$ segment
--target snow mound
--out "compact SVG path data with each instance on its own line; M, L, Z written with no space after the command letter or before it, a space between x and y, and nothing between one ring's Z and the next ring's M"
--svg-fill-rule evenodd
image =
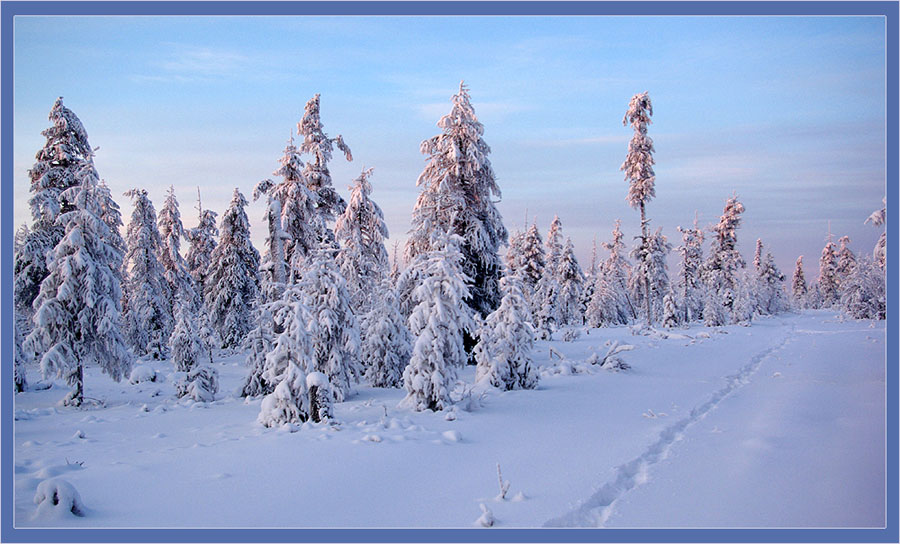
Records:
M312 372L307 375L306 380L306 384L308 388L315 387L329 387L330 383L327 377L324 373L320 372Z
M156 371L148 366L141 365L137 365L133 368L128 380L132 384L137 384L147 382L156 382L158 378Z
M84 517L86 511L79 493L69 481L59 478L52 478L41 482L37 487L34 503L38 505L34 518L38 520L65 520L71 516Z

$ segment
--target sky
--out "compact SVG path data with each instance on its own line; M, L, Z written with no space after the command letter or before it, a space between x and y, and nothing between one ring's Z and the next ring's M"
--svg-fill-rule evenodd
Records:
M882 230L863 222L885 197L885 29L882 17L16 17L14 28L14 224L30 223L28 170L42 144L49 111L58 95L80 117L96 150L95 164L115 196L133 187L146 188L158 210L169 186L174 186L186 228L195 226L198 187L204 207L222 214L236 186L251 200L253 186L273 173L309 98L321 93L321 119L329 136L341 134L354 153L350 163L337 153L331 166L335 188L347 199L350 185L364 167L374 167L372 198L383 208L391 235L386 245L405 244L425 158L418 144L439 132L436 124L464 79L469 89L502 194L497 206L510 233L535 220L544 236L555 213L587 269L593 240L606 241L617 218L627 239L639 233L639 214L626 203L627 184L620 169L633 130L621 122L632 95L648 90L655 110L649 132L656 149L656 198L647 205L648 218L677 246L681 241L676 226L715 224L727 198L736 194L747 208L738 234L739 248L750 261L758 237L788 278L798 255L803 255L807 279L814 277L827 233L850 236L854 252L869 254ZM265 235L262 201L248 206L254 244L261 251ZM133 207L126 197L117 196L127 225Z

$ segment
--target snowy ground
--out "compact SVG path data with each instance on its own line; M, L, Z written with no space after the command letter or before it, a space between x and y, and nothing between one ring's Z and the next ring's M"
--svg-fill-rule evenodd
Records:
M832 312L812 311L759 320L752 327L692 328L669 337L633 336L628 328L596 329L573 342L537 342L534 356L544 371L538 391L490 392L449 421L446 413L416 413L396 408L404 392L360 387L349 401L335 406L338 426L305 424L298 432L265 429L256 423L260 399L248 401L233 396L245 371L241 355L217 361L222 384L219 400L207 405L175 400L169 363L148 363L162 376L162 383L116 384L92 368L86 374L86 395L103 401L104 406L77 410L55 407L67 391L63 384L15 396L15 526L137 527L471 527L482 513L481 502L493 513L497 527L583 526L634 527L882 527L885 515L885 322L841 321ZM39 484L54 477L70 482L83 500L82 518L33 502ZM583 363L609 339L635 345L623 358L633 369L615 374ZM510 486L506 500L498 500L497 462ZM28 368L30 382L37 382L37 369ZM470 366L461 377L471 382L474 372ZM566 359L550 355L550 346Z

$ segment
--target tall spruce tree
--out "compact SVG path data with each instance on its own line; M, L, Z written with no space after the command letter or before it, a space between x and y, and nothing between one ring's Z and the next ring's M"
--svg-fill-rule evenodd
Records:
M837 266L837 248L832 239L832 235L829 233L819 261L819 267L818 290L820 298L819 305L822 308L831 308L839 301L840 295L838 283Z
M165 358L168 352L167 343L173 326L172 316L168 313L166 295L168 289L162 266L159 260L162 242L157 226L157 215L145 189L132 189L124 194L132 198L134 208L126 233L126 244L128 249L125 259L125 273L122 302L125 337L137 356L150 355L156 359Z
M167 312L172 316L173 328L175 321L176 298L181 296L192 312L197 312L202 302L194 288L194 283L188 271L186 263L181 254L181 240L186 237L178 206L178 202L174 190L174 186L170 186L158 217L158 226L161 238L159 257L166 281Z
M837 254L837 262L836 271L839 290L843 291L844 282L849 278L857 264L857 260L855 255L849 246L851 241L849 236L842 236L839 240L839 248Z
M402 383L402 374L411 357L412 337L399 310L399 306L394 291L385 279L380 287L379 295L372 308L365 318L365 333L360 353L366 379L373 387L400 387Z
M678 229L682 234L682 245L676 249L681 256L678 275L674 285L677 295L676 300L680 300L679 306L681 313L681 322L688 323L698 320L702 317L703 301L703 288L700 278L700 271L703 264L703 254L702 243L704 238L702 230L698 227L696 217L692 228L682 229L679 225Z
M259 289L259 254L252 244L250 238L249 222L244 208L248 205L245 198L236 187L229 207L223 215L220 226L221 235L217 246L212 255L206 287L206 298L209 308L212 324L221 340L223 348L238 348L252 327L252 310L257 301Z
M62 192L79 184L77 175L91 159L93 152L88 141L87 133L78 117L69 109L64 106L61 96L55 102L49 114L52 125L41 133L47 139L44 145L36 154L36 161L29 171L31 197L29 201L32 223L14 257L14 298L16 311L29 317L33 315L33 303L39 292L41 283L48 274L47 261L54 248L64 236L64 228L57 220L61 214L72 210L71 205L58 199Z
M198 227L185 230L185 234L189 241L189 246L186 258L186 265L190 275L193 280L196 293L205 300L206 284L213 253L217 245L216 240L219 234L216 224L217 213L203 208L198 187L198 197L197 206L199 217Z
M458 93L451 98L452 110L438 122L441 133L422 142L420 151L428 157L428 163L416 182L421 189L413 211L412 228L406 247L406 257L410 262L417 256L434 250L441 233L461 235L462 271L470 279L468 305L483 317L498 307L500 300L499 281L502 271L502 263L498 253L500 246L506 245L508 234L493 200L501 195L489 158L490 148L482 137L484 129L474 113L467 87L461 82Z
M654 148L652 140L647 134L647 127L652 122L650 118L653 114L652 105L648 92L633 95L623 121L623 125L631 124L635 133L629 143L626 158L620 169L625 172L625 179L629 184L629 190L626 200L632 207L640 210L641 218L641 240L638 245L643 249L638 254L645 258L651 258L649 221L646 216L646 205L655 195ZM653 314L651 308L650 278L641 274L636 282L643 286L646 319L648 324L652 324ZM640 274L652 269L649 264L639 263L634 272Z
M560 326L579 326L583 324L584 318L584 302L583 297L585 277L575 255L573 243L568 237L562 252L557 269L557 282L560 286L558 302L559 306Z
M736 195L727 200L719 221L712 229L713 235L710 253L701 271L701 277L706 288L706 295L703 313L704 319L707 326L723 325L738 321L735 305L739 287L738 272L746 267L746 263L736 248L737 242L736 232L741 222L741 216L745 210Z
M303 171L303 176L309 190L316 195L316 210L322 222L316 224L319 240L334 244L333 232L326 227L327 223L334 220L336 216L344 212L347 203L334 189L328 164L331 160L334 146L343 152L347 161L352 161L352 154L341 135L331 139L326 135L320 117L320 94L316 94L306 105L303 116L298 124L298 134L304 138L299 148L300 154L310 154Z
M75 175L76 185L58 194L61 213L57 221L63 229L63 236L54 248L48 260L48 274L35 301L34 329L26 340L28 350L39 355L43 374L63 378L73 389L63 400L63 404L78 406L84 402L84 366L95 364L116 381L129 373L132 363L132 357L121 334L120 317L120 283L114 269L122 262L121 250L110 243L112 236L108 225L102 219L101 197L98 193L98 179L92 163L88 160Z
M388 274L388 256L384 241L389 236L383 213L380 208L369 196L373 188L369 181L373 168L362 170L351 189L350 201L342 215L338 217L335 227L335 235L341 247L337 257L338 266L347 283L351 298L352 307L361 316L370 309L379 286Z

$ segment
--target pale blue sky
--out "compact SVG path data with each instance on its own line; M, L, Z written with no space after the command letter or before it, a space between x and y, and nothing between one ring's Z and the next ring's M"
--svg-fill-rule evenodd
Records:
M797 255L804 254L808 280L814 276L829 220L834 235L850 235L855 251L869 253L881 231L863 222L885 194L885 30L879 17L17 17L15 21L15 225L29 221L27 171L42 143L49 110L58 95L81 118L95 147L97 168L117 196L132 187L146 187L158 208L168 185L175 185L186 227L195 226L196 186L201 186L204 206L222 213L235 186L249 197L254 183L271 175L308 98L321 92L322 120L329 135L342 134L354 153L352 164L336 158L332 168L336 187L342 194L363 167L375 167L373 198L383 207L393 241L404 243L423 165L418 143L437 133L436 123L463 78L469 86L475 110L483 124L503 197L498 206L511 232L523 225L526 208L545 233L553 215L558 213L586 268L593 236L606 240L616 218L622 218L626 238L638 233L637 213L625 203L627 187L619 170L632 132L621 123L631 95L649 90L655 113L649 133L656 143L657 198L648 205L648 216L678 245L677 225L690 225L696 210L704 227L716 221L725 199L737 192L748 210L739 237L742 251L750 257L759 236L789 276ZM249 208L257 248L264 237L261 202ZM127 223L131 203L119 197Z

